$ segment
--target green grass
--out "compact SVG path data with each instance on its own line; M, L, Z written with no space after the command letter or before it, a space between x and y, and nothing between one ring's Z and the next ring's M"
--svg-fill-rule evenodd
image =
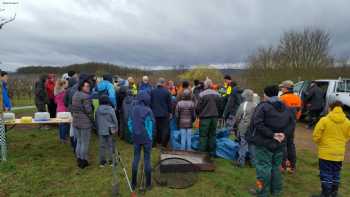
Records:
M0 162L0 196L103 196L110 196L112 180L112 170L110 167L102 169L98 167L97 163L98 153L98 142L96 136L93 135L90 148L90 156L91 166L84 170L78 169L71 148L67 145L58 143L58 135L56 129L46 130L40 130L36 128L17 128L8 132L7 136L9 153L7 162ZM215 164L217 167L215 172L200 173L199 182L191 188L183 190L174 190L155 186L152 191L147 192L145 196L152 197L167 197L198 196L205 197L220 196L224 197L233 196L241 197L250 196L247 192L249 188L254 187L255 181L255 173L254 169L248 168L238 169L232 166L230 162L222 159L216 159ZM284 181L284 196L289 197L306 197L319 192L318 164L316 155L309 151L298 151L298 171L296 175L286 175ZM350 189L346 186L350 181L350 165L345 163L342 172L342 181L341 192L342 196L350 196ZM129 174L130 176L130 166L132 158L132 146L124 143L118 140L118 146L123 158L128 165ZM127 186L121 171L118 172L121 182L122 196L129 196L127 190ZM159 151L154 148L152 158L154 164L158 161Z
M28 98L23 97L21 98L12 98L11 100L12 104L14 107L29 106L35 105L34 100L34 98L32 98L28 97Z

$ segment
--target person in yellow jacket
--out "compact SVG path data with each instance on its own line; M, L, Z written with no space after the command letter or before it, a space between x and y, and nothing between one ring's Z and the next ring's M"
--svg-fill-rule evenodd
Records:
M322 192L320 196L325 197L335 197L337 196L340 180L340 172L342 167L342 163L344 159L346 144L350 137L350 122L343 111L341 102L337 101L330 105L330 111L328 115L320 120L317 124L314 130L313 135L313 141L318 145L319 167Z

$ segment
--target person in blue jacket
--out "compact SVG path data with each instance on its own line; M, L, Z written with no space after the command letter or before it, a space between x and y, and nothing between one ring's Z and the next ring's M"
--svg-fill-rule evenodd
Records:
M141 153L141 149L143 149L144 155L144 166L146 181L146 189L149 190L151 189L151 170L152 172L151 163L151 155L154 125L155 120L152 111L150 107L150 101L151 99L149 94L145 91L141 91L137 96L137 102L133 108L129 116L128 125L130 132L131 130L134 146L134 159L132 165L132 188L135 189L137 185L137 178L138 166L140 159Z
M1 71L2 90L3 103L3 107L4 111L10 111L12 107L11 101L8 93L7 83L8 81L8 73L5 71Z
M103 76L103 80L98 83L97 85L97 89L96 89L99 94L107 94L111 102L113 107L115 108L116 106L117 97L115 88L113 84L113 76L108 74L104 75Z
M141 84L139 86L139 91L147 91L145 92L149 93L151 92L153 88L151 84L150 85L148 76L143 76Z

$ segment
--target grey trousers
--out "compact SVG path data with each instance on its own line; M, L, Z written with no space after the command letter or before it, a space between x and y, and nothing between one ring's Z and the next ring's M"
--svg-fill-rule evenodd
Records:
M100 135L99 138L99 158L100 162L106 161L106 154L107 156L108 161L113 161L113 155L115 151L115 142L112 135Z
M88 152L91 135L91 128L85 129L76 128L74 130L75 132L74 136L75 136L77 141L76 150L76 157L83 160L88 160Z
M241 136L240 134L240 147L238 153L239 153L238 162L241 166L244 166L245 164L247 154L249 151L249 158L252 165L253 166L255 166L255 147L254 145L247 142L243 133Z

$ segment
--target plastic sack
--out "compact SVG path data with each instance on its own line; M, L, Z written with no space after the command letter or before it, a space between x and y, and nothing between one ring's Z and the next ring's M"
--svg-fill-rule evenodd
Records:
M216 140L216 155L219 157L229 160L233 160L237 159L237 155L239 148L239 144L236 142L228 138L221 138Z

